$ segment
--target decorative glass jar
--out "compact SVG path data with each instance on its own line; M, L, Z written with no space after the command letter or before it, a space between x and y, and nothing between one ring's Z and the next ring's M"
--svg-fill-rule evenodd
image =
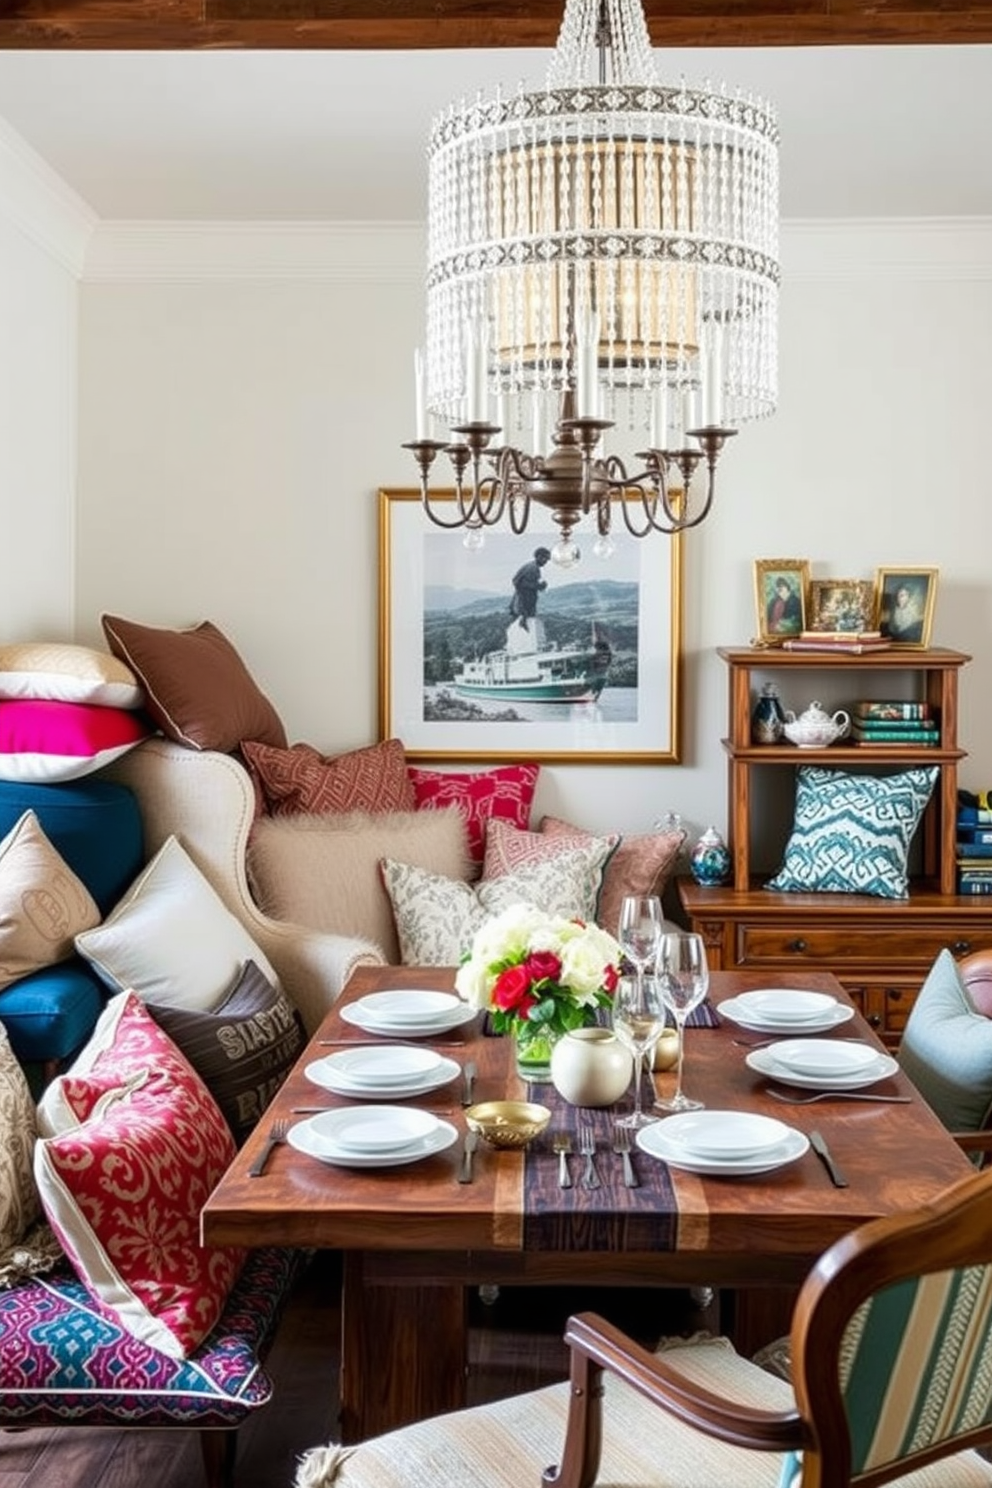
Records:
M516 1054L516 1066L519 1077L527 1082L546 1082L551 1080L551 1060L553 1051L562 1035L546 1023L531 1023L528 1019L517 1018L513 1026Z

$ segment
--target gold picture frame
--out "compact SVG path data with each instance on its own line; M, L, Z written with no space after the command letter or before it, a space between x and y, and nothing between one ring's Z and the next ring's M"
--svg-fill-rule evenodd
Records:
M559 536L549 515L534 511L525 534L488 528L482 548L466 549L463 530L438 528L424 513L418 489L379 489L379 737L400 737L408 759L678 764L680 760L683 547L680 536L631 537L619 516L613 523L614 554L602 562L591 554L597 532L578 529L575 535L584 557L577 570L566 570L542 560L535 598L520 606L513 580L536 562L535 550L553 548ZM547 673L565 675L581 645L587 651L607 647L606 680L597 696L576 700L521 700L496 689L520 673L501 658L518 659L510 647L537 650ZM452 490L430 494L441 516L454 497ZM595 657L588 665L595 684Z
M779 644L787 638L798 636L806 626L807 600L810 564L807 559L791 558L755 559L754 572L758 640L767 645Z
M876 584L870 579L824 578L810 581L807 626L809 630L831 633L844 632L864 632L877 628Z
M894 645L915 649L925 649L930 645L939 573L936 567L905 567L881 567L876 570L875 585L876 614L882 635Z

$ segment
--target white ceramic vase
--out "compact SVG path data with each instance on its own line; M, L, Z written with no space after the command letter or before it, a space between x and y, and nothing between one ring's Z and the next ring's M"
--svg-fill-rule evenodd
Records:
M574 1105L586 1107L605 1107L615 1104L629 1088L633 1071L632 1055L611 1030L600 1027L584 1027L565 1034L556 1044L551 1057L551 1075L553 1084L561 1096Z

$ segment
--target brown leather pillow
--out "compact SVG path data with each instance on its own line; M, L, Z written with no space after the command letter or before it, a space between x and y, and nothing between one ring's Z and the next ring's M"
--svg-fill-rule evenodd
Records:
M247 738L285 748L288 737L274 708L253 680L236 649L209 620L187 630L158 629L104 613L101 621L110 651L132 669L146 692L145 711L167 737L198 750L232 751Z

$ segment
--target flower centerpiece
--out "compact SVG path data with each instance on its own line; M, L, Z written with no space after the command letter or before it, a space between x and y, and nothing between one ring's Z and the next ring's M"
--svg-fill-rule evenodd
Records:
M490 1012L494 1031L512 1033L517 1041L517 1069L525 1079L549 1079L551 1053L556 1041L569 1031L595 1023L597 1009L609 1006L619 978L622 953L618 942L600 927L577 920L551 916L531 906L515 905L483 924L474 936L471 949L456 975L456 989L465 1001Z

